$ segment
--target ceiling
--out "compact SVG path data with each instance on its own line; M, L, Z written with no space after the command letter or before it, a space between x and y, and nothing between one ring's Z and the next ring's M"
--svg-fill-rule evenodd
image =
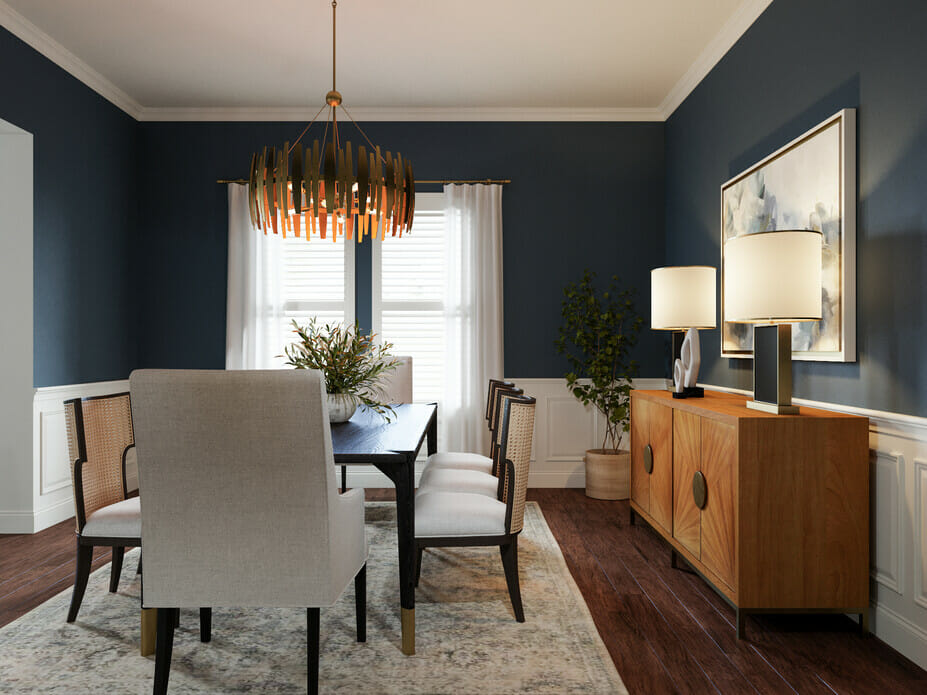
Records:
M664 119L772 0L344 0L337 7L337 86L351 112L362 117L433 115L451 120L453 114L469 117L560 115L595 120ZM121 0L0 0L0 23L138 118L282 115L292 111L300 120L320 107L331 84L331 0L147 0L138 3Z

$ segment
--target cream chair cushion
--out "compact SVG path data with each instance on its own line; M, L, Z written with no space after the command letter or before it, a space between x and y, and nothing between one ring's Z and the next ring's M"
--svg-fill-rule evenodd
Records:
M133 538L137 539L141 537L141 522L140 497L133 497L101 508L92 513L86 523L80 535L86 537Z
M416 538L430 538L488 536L505 535L506 505L498 500L479 494L434 491L430 492L420 491L415 497L415 514Z
M473 470L444 468L428 469L423 472L419 486L419 491L435 491L460 492L480 494L495 498L497 497L499 479L491 474Z
M429 456L425 465L424 470L444 468L479 471L488 474L492 474L493 460L489 457L473 453L459 452L439 452Z

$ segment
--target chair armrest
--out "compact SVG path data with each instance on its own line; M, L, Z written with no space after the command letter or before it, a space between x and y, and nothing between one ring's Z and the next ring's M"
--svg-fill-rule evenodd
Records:
M513 510L513 503L515 476L514 463L509 459L505 459L503 464L504 466L504 475L500 476L499 483L498 494L500 501L504 501L506 505L505 526L506 533L511 533L511 525ZM506 483L508 483L508 492L507 499L503 499Z
M77 532L81 533L86 522L86 516L84 502L83 477L83 466L86 460L81 457L74 461L73 467L74 487L73 493L75 502L75 508L77 527Z
M121 468L122 474L123 499L128 499L128 494L126 480L126 461L127 455L130 449L135 448L135 444L134 443L127 445L124 450L122 456Z

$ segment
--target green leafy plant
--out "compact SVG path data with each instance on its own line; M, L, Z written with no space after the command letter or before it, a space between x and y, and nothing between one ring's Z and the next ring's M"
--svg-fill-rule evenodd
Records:
M361 335L356 325L326 324L320 327L314 316L305 327L300 326L296 320L292 321L293 331L299 339L285 347L286 364L298 369L315 369L323 371L327 393L351 395L389 420L394 411L384 400L386 396L380 380L386 373L395 369L401 364L401 360L392 358L389 352L393 346L388 342L378 345L374 343L375 334Z
M593 405L605 416L606 428L602 449L617 450L622 433L630 429L630 379L637 373L638 363L630 357L644 319L635 310L633 290L622 289L618 277L613 275L607 288L600 291L595 286L595 273L586 268L581 281L570 283L565 287L559 336L555 343L558 354L565 354L571 369L565 376L569 389L584 405Z

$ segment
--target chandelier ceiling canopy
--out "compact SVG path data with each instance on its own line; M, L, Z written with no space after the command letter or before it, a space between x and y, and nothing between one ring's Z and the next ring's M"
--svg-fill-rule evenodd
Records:
M280 148L270 146L252 155L249 177L249 208L252 225L265 233L302 235L308 240L311 234L336 241L341 236L361 242L366 235L374 240L402 234L411 230L414 208L415 189L411 161L388 151L383 157L380 147L373 144L343 105L341 95L336 89L336 18L337 0L332 1L332 88L326 96L326 101L292 145L288 141ZM338 108L343 110L369 146L359 145L355 154L351 141L343 141L338 130ZM311 147L301 145L301 140L327 105L329 112L322 141L314 140Z

